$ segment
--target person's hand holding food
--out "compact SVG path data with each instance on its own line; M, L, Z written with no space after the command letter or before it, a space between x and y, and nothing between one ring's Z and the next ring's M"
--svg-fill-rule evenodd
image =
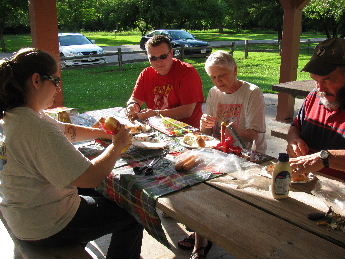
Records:
M213 128L215 126L217 119L216 117L211 116L207 114L203 114L200 121L200 126L202 129L206 129Z
M142 111L137 114L138 118L143 121L149 118L150 117L156 116L158 115L156 111L151 109L143 109Z
M116 134L114 136L113 134L112 140L113 144L118 148L124 151L126 151L131 144L132 139L132 135L129 133L129 129L126 129L124 125L120 124L120 125Z
M287 148L286 150L290 157L292 158L296 157L303 156L307 155L309 152L309 148L305 141L303 139L299 138L296 138L288 142Z
M103 126L105 130L112 133L112 141L115 146L120 149L125 151L130 145L131 143L131 136L128 129L122 124L119 121L112 117L109 117L104 120L104 122Z
M292 180L297 179L306 178L307 176L310 172L316 172L320 170L324 167L322 161L320 157L319 152L313 154L302 156L301 156L294 158L290 158L289 162L292 170Z
M131 120L134 120L138 118L138 114L141 110L141 107L139 103L135 102L131 102L127 105L126 110L127 117Z

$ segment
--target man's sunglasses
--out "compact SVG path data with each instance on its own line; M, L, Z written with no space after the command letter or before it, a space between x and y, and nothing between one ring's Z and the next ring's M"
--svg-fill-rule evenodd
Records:
M163 54L158 57L154 56L150 56L147 58L151 61L157 61L159 59L164 60L169 56L170 52L170 49L169 52L167 54Z
M42 78L48 80L52 81L57 88L60 87L61 78L59 77L54 77L50 75L43 75Z

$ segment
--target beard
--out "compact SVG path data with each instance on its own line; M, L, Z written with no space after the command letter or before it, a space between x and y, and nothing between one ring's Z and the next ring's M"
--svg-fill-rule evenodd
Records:
M322 104L328 109L333 111L338 109L340 106L337 101L333 102L330 102L326 97L324 92L319 92L320 96L320 103Z
M345 110L345 85L338 91L336 99L338 104L340 108L340 109Z
M337 92L336 97L336 101L332 102L331 102L326 98L327 94L326 92L321 92L319 91L318 93L320 97L320 102L327 108L331 110L336 110L339 108L343 110L345 110L345 85Z

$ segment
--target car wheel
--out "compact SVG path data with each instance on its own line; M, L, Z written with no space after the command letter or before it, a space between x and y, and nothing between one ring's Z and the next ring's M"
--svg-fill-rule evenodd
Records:
M180 57L181 55L181 53L179 49L175 49L174 52L174 57Z

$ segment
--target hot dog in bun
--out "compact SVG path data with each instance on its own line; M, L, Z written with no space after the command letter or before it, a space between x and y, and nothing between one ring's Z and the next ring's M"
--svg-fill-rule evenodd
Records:
M112 117L107 117L104 122L103 126L105 129L106 130L112 132L114 134L116 134L118 131L118 127L120 126L120 122L119 121Z

